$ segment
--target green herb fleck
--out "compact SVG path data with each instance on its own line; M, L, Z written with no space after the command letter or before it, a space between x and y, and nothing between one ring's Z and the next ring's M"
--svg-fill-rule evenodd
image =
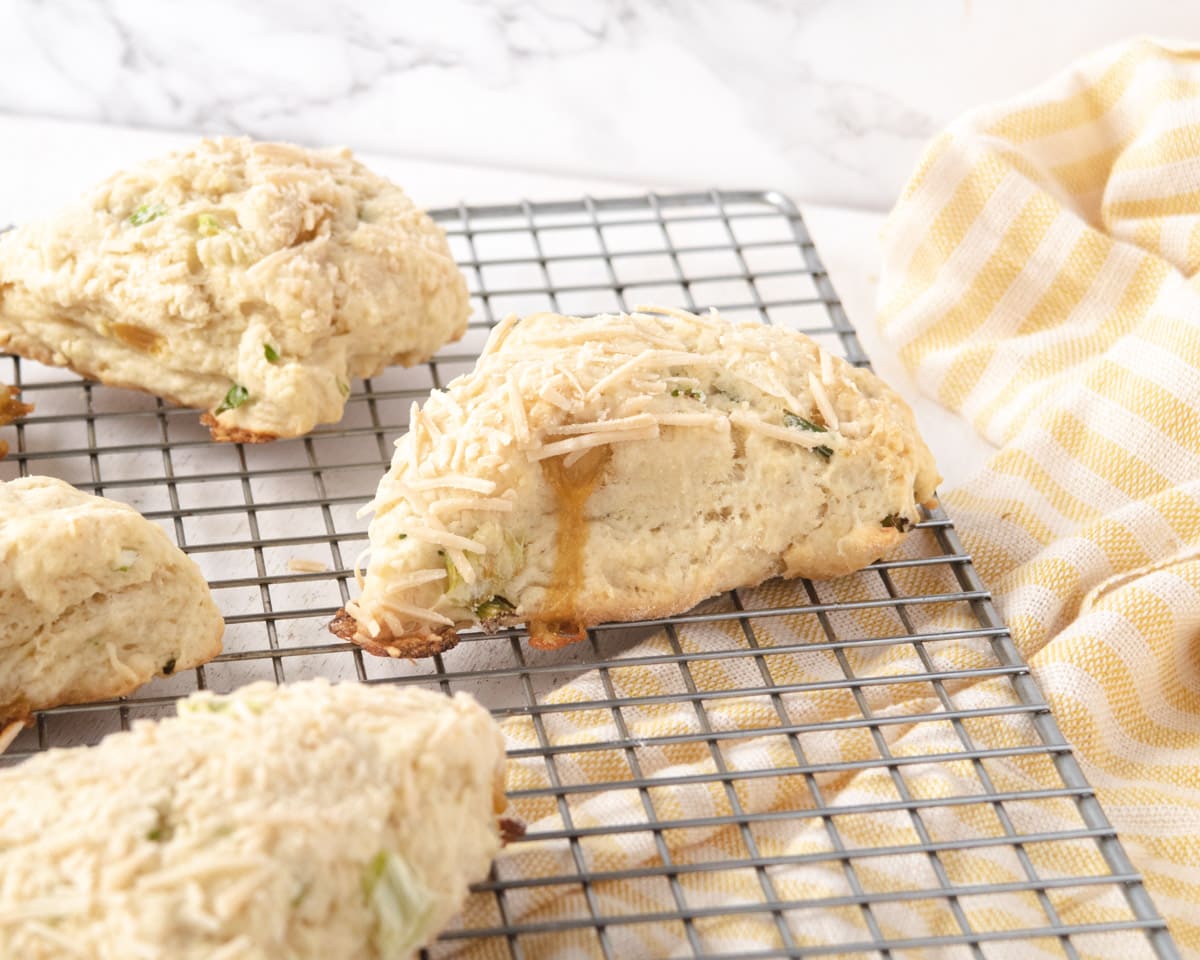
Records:
M263 350L265 359L271 363L276 363L281 358L275 347L270 344L264 344Z
M150 222L163 216L168 212L166 206L162 204L142 204L135 209L132 214L128 217L128 221L135 226L140 226Z
M204 213L197 216L197 231L203 236L213 236L220 232L223 228L221 221L213 214Z
M336 382L339 390L343 397L349 397L351 390L350 386L342 380L339 377Z
M898 514L890 514L881 519L881 526L886 527L893 528L904 534L912 526L912 522L905 516Z
M163 666L161 671L164 676L171 676L175 670L177 662L177 658L172 657Z
M121 572L123 573L129 571L130 567L129 565L123 565L116 568L117 572Z
M695 389L691 389L683 390L679 388L674 388L671 394L672 397L686 397L700 402L704 402L706 398L706 394L702 391Z
M475 609L476 618L482 622L495 620L501 617L510 615L515 612L515 606L503 596L496 595L480 603Z
M805 418L785 409L783 415L783 422L784 426L811 432L823 433L828 432L827 428L819 425ZM821 445L813 448L814 452L829 460L835 451L827 445Z
M249 394L246 388L238 384L234 384L227 393L224 399L215 411L216 416L229 410L236 409L246 403L249 398Z
M397 535L397 540L404 540L409 536L405 533L401 533Z
M146 839L152 842L160 843L171 839L174 831L164 811L160 809L156 811L156 820L155 824L146 834Z
M785 409L783 416L783 422L785 426L792 428L796 428L811 432L828 432L826 428Z
M447 576L447 584L446 593L452 593L463 582L458 570L453 562L444 550L439 550L437 554L442 557Z

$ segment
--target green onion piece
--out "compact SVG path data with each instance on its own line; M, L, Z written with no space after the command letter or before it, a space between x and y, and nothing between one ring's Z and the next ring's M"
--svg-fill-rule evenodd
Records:
M219 415L229 410L236 409L246 403L249 398L249 394L246 388L238 384L234 384L227 393L223 401L215 410L215 414Z
M168 212L166 206L162 204L142 204L135 209L132 214L128 217L128 221L135 226L140 226L159 218L163 216Z
M785 409L783 416L783 424L788 427L795 428L811 432L828 432L827 428L820 426L809 420Z
M387 855L386 851L379 851L364 869L361 882L364 894L368 896L373 892L384 872L387 864Z
M438 899L400 856L382 850L363 870L362 887L367 906L374 915L374 940L379 944L378 955L382 957L409 957L434 934Z
M823 433L828 432L827 428L820 426L809 420L785 409L783 413L783 422L784 426L811 432ZM819 445L812 450L827 460L831 458L834 452L829 446Z
M447 576L447 584L446 593L452 593L463 582L461 576L453 562L443 549L438 551L440 557L442 557Z
M156 823L146 834L146 839L152 842L160 843L165 842L171 839L174 831L173 827L170 823L165 812L161 810L156 810Z
M270 344L264 344L263 350L265 359L271 363L275 363L281 358L275 347Z
M495 620L501 617L513 614L515 610L515 606L503 596L496 595L480 603L475 609L476 618L483 622Z
M222 231L222 226L221 222L215 215L206 213L198 215L197 220L197 231L204 236L213 236Z

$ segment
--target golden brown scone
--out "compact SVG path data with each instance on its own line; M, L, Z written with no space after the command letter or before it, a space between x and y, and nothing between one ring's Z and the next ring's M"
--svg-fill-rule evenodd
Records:
M220 652L224 624L201 571L158 526L127 505L83 493L56 478L28 477L0 484L0 732L8 722L28 720L33 712L66 703L84 702L126 695L151 678L202 665Z
M0 426L4 426L32 412L34 406L18 401L19 393L16 388L0 383ZM8 449L8 444L0 439L0 459L7 455Z
M420 363L465 331L469 308L466 283L451 257L444 233L401 189L366 169L345 150L313 150L291 145L223 137L117 174L56 216L0 236L0 348L114 385L144 390L177 404L201 408L215 439L255 442L304 435L317 424L340 420L353 377L371 377L391 363Z
M673 615L712 595L779 576L834 577L862 568L899 541L941 479L907 405L871 372L854 368L795 331L658 308L631 315L574 318L545 313L499 324L474 369L417 407L371 506L370 557L360 595L330 627L374 653L413 658L453 646L462 626L529 623L532 644L548 648L579 639L590 624Z

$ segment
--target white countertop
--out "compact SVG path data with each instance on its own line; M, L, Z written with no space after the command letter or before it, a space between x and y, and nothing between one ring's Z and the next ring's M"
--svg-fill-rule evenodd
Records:
M0 224L26 220L51 210L124 165L192 143L194 134L157 132L41 119L0 117L0 213ZM833 281L877 371L909 401L950 487L976 470L991 449L968 425L920 393L879 333L873 314L878 265L878 234L883 214L807 203L802 211ZM598 196L637 193L653 188L671 189L676 183L646 184L594 178L573 178L479 166L427 162L364 152L359 156L379 172L401 184L420 204L429 207L526 199L565 199L587 194Z
M11 0L0 5L0 111L145 127L249 135L428 159L483 163L511 169L682 186L771 187L804 201L884 210L892 204L927 139L968 108L1014 95L1051 76L1082 54L1142 32L1182 40L1200 39L1194 5L1173 0L1094 0L1086 5L1035 0L849 0L797 3L764 0L634 3L623 0L463 0L371 2L367 0L207 0L201 7L162 0L97 0L87 3Z

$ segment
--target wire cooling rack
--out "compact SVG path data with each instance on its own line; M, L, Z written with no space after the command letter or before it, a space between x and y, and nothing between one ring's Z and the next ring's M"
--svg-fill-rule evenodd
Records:
M425 365L356 383L343 422L304 438L261 446L213 445L192 412L0 355L0 380L18 384L37 411L20 424L0 477L45 473L132 505L166 528L204 570L227 619L226 652L202 669L151 683L128 700L50 709L16 740L4 763L56 745L89 743L137 718L169 714L174 699L198 687L226 690L260 678L282 682L316 675L471 691L507 724L512 769L510 801L529 826L430 953L512 958L690 956L709 958L855 955L881 957L1178 956L1166 930L942 510L930 512L899 555L840 581L775 583L718 597L688 614L647 623L604 625L577 646L550 652L527 648L522 630L468 637L452 652L416 664L375 659L327 634L324 625L353 592L351 565L367 540L356 509L371 498L413 402L471 367L491 325L508 312L594 313L663 302L796 327L859 366L867 362L796 208L778 193L714 192L436 210L472 288L476 314L465 338Z

